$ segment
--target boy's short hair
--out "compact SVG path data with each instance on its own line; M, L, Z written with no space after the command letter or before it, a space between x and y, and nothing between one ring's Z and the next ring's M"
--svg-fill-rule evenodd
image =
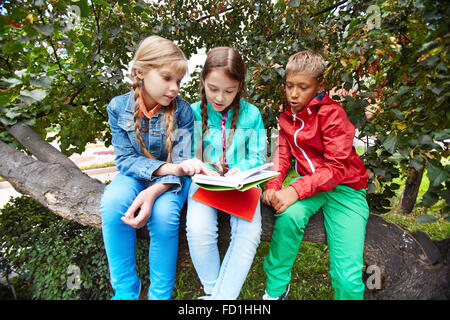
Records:
M324 73L325 67L325 61L323 57L319 54L311 50L307 50L305 51L297 52L290 57L286 66L285 74L287 75L293 72L303 73L308 73L319 81L322 81Z

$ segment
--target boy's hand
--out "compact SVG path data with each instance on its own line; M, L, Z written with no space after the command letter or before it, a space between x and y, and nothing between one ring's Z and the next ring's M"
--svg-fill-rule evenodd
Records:
M263 202L268 205L273 207L272 202L273 197L276 192L277 191L273 189L269 189L265 191L264 190L263 197Z
M291 205L298 200L298 195L296 191L292 186L287 187L275 192L275 193L272 197L271 203L277 214L278 213L279 214L283 212Z

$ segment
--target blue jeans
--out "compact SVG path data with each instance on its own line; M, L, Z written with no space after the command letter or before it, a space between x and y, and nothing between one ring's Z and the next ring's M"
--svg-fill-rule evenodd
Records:
M260 204L258 203L252 223L230 214L231 240L227 251L221 265L217 243L218 235L218 227L217 218L218 210L192 199L191 197L198 187L193 181L190 187L189 193L186 223L187 238L192 261L202 284L206 294L211 295L211 299L226 300L233 300L237 298L251 266L258 246L260 241L261 229L261 217Z
M110 270L111 284L115 292L115 296L127 299L138 298L140 282L135 268L136 260L136 230L123 222L121 218L139 193L148 187L147 182L130 177L119 173L105 189L101 202L102 226L103 237ZM178 236L180 212L186 199L191 179L182 177L183 187L179 193L167 192L158 197L153 206L151 216L147 223L150 235L149 257L150 271L150 284L148 294L149 299L167 300L171 298L174 285L178 248Z

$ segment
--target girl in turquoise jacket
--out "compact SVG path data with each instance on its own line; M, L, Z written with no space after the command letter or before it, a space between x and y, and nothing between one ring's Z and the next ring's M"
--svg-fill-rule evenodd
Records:
M261 115L257 107L241 99L242 94L245 93L245 64L238 52L228 47L218 47L209 51L201 76L201 101L191 105L194 113L194 135L192 147L193 156L203 161L209 168L208 174L229 176L264 164L266 151L266 136ZM233 299L237 298L250 268L260 240L261 228L261 216L259 202L256 208L254 216L251 222L230 214L231 240L226 254L221 264L217 243L218 234L217 219L217 209L191 199L198 187L193 181L189 191L187 215L187 237L192 260L206 295L203 299Z

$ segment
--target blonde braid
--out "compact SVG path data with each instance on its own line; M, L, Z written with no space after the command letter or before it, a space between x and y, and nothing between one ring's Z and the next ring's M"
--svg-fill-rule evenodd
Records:
M147 158L156 159L147 149L145 146L140 130L140 125L138 119L139 119L140 95L139 91L140 93L139 87L137 83L133 83L134 97L135 102L133 118L134 123L134 127L138 141L140 145L141 149L141 151Z
M173 136L174 128L174 124L175 118L174 120L175 106L175 101L171 101L169 108L165 110L164 115L164 119L166 126L166 140L165 145L166 149L168 152L168 154L166 162L172 162L172 152L174 140L174 134Z

